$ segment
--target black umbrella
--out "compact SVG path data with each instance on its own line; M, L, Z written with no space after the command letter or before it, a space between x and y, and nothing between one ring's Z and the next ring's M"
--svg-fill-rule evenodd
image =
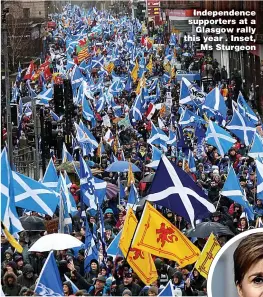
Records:
M152 182L155 175L155 173L151 173L153 174L149 174L144 177L141 181L141 182L150 183Z
M28 231L44 231L46 230L44 222L44 219L40 218L41 217L31 216L24 216L20 218L21 223L24 229Z
M215 235L225 235L234 236L234 233L230 230L228 226L225 226L219 223L213 222L204 222L199 224L194 228L196 229L191 229L187 232L187 236L190 237L204 238L209 237L212 232Z

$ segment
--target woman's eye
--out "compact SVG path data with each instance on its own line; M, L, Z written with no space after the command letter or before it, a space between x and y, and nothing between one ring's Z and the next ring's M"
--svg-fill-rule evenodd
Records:
M263 277L257 277L253 279L253 282L256 284L263 284Z

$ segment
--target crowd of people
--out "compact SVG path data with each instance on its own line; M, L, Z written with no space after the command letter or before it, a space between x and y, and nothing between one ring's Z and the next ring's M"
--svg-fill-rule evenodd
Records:
M82 155L90 168L99 170L95 175L120 189L119 180L126 192L121 200L119 191L112 197L104 199L101 207L104 215L105 239L107 248L123 227L127 210L126 206L130 188L127 182L127 173L113 173L104 170L115 160L127 160L136 165L141 171L134 173L135 183L140 199L147 196L152 180L147 180L156 170L148 166L153 159L153 148L148 142L153 124L158 125L167 136L170 130L175 131L181 116L180 91L180 83L176 78L176 63L183 60L189 70L196 62L204 77L211 78L203 91L209 92L218 85L228 109L226 122L230 121L233 114L232 101L237 101L239 91L243 91L241 78L238 72L228 74L225 67L205 53L197 59L194 46L171 38L168 44L155 46L150 37L144 34L145 27L137 21L126 18L118 19L105 12L100 12L95 9L82 12L76 6L66 6L62 14L52 16L58 27L50 29L46 37L47 58L50 75L45 78L38 70L42 66L34 68L35 76L30 82L23 80L13 88L19 88L17 100L34 92L41 93L45 84L52 88L54 84L63 82L63 78L71 77L74 103L69 131L66 116L61 112L56 119L50 111L54 112L56 103L52 98L40 108L44 109L45 134L46 157L52 156L55 164L59 165L63 160L63 145L65 133L71 134L74 141L77 134L73 123L82 120L92 133L100 146L94 150L85 154L85 147L75 141L68 149L77 163ZM182 138L186 145L193 153L196 170L191 171L185 157L185 150L169 144L164 151L169 160L185 170L207 195L209 200L215 205L216 211L204 220L219 223L228 227L235 235L252 228L259 227L259 219L263 217L263 200L257 197L257 181L255 160L248 156L248 148L235 136L236 142L226 155L222 157L216 148L203 142L203 150L199 153L198 138L190 122L189 127L184 127ZM175 296L207 296L206 279L191 265L181 267L174 261L153 256L159 278L149 286L144 284L133 271L123 255L109 256L105 259L101 251L99 259L93 259L90 263L90 272L84 272L85 247L80 248L56 251L55 254L65 296L157 296L171 279ZM47 235L46 231L35 231L25 230L19 234L19 242L23 248L22 254L16 253L3 233L1 239L1 273L2 291L7 296L33 296L36 283L48 255L48 252L29 252L28 249L41 237ZM76 172L71 181L70 191L76 203L77 211L72 217L72 235L84 243L86 231L85 221L87 217L88 224L100 226L100 220L97 213L88 209L82 202L82 195L80 182ZM253 206L254 220L248 220L241 205L220 194L231 164L233 167L248 201ZM18 129L18 134L13 140L15 146L22 150L33 143L31 139L33 124L32 112L26 113L24 105ZM75 70L68 66L69 61L78 66L82 75L90 86L96 86L93 92L85 90L85 100L89 101L95 122L83 115L84 106L79 89L74 89L73 84ZM159 208L160 212L185 235L192 225L183 217L165 208ZM151 88L154 77L160 82L146 95L155 97L150 101L145 100L145 106L136 105L138 94L138 87L144 77L147 87ZM123 78L126 87L113 92L112 100L115 104L103 102L102 109L97 105L103 94L109 95L107 87L116 81L116 77ZM133 55L136 49L143 53L139 60L144 57L144 73L131 82L131 87L127 87L127 77L131 77L136 63ZM162 105L151 118L147 118L147 110L151 102ZM98 68L88 70L88 60L105 58ZM59 208L52 217L31 211L27 215L41 217L48 221L59 216ZM83 43L87 44L86 48L89 54L81 61L78 46ZM206 238L191 238L192 241L201 251L206 242ZM217 239L222 246L232 237L221 234ZM166 96L171 91L172 103L170 107L166 105ZM127 126L117 124L123 118L130 118ZM139 205L136 210L136 217L140 218L143 206ZM134 35L129 37L129 30L124 26L132 26ZM107 115L109 119L110 130L106 125L104 119ZM114 57L113 70L108 67ZM121 115L117 115L115 106L117 105ZM165 33L158 30L155 37ZM4 140L6 136L5 127L2 132ZM135 108L139 109L139 117L135 113ZM25 215L22 209L18 209L18 213ZM111 30L109 34L104 34L107 28ZM188 110L193 110L193 106L187 105ZM79 289L75 292L72 283ZM103 67L105 74L99 74ZM73 39L73 34L80 36ZM110 52L110 60L106 59ZM168 81L164 78L168 73ZM87 216L83 218L83 210ZM202 79L200 77L200 91ZM65 279L66 274L70 281Z

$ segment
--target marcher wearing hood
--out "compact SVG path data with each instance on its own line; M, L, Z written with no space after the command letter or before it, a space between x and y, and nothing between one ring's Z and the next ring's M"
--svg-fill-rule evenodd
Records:
M17 280L18 284L21 284L19 285L27 287L29 288L33 285L34 285L36 280L38 277L35 273L34 275L34 270L32 266L29 264L24 265L23 274L18 277Z
M3 278L3 284L2 289L6 297L7 296L15 296L19 295L21 289L21 285L17 283L17 278L15 274L11 272L10 273L6 273Z
M100 271L100 269L98 261L96 259L92 259L90 262L90 271L87 273L86 273L84 277L89 284L95 283L94 282L96 278L97 278ZM94 264L98 265L96 269L93 269Z

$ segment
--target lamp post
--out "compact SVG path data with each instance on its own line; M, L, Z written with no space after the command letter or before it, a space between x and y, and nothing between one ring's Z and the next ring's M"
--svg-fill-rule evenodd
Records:
M2 12L2 24L3 42L3 46L5 61L5 76L6 106L6 112L7 132L7 137L8 153L8 157L11 169L12 167L13 162L13 158L12 127L11 115L10 96L10 90L9 71L9 67L8 63L9 59L8 57L7 26L7 22L6 18L9 13L9 8L4 8Z

